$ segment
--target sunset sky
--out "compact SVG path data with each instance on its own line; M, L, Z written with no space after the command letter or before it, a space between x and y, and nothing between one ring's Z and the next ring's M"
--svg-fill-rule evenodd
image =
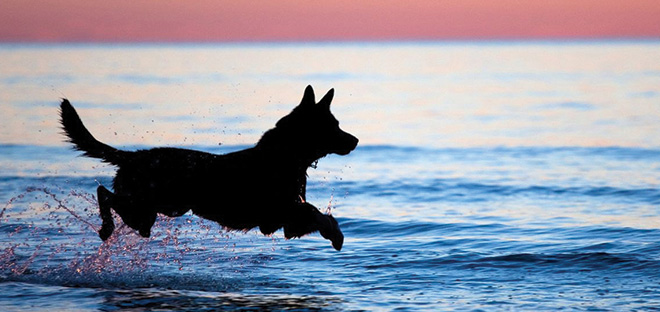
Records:
M84 0L2 0L0 4L0 42L212 42L239 41L420 40L527 39L660 38L660 0L501 0L495 1L473 0L361 0L304 1L298 0L256 1L226 1L206 0L184 1L162 0L120 0L106 1Z

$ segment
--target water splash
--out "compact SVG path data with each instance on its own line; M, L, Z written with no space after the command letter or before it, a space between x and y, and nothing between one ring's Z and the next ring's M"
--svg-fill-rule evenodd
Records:
M51 189L43 187L30 187L24 192L10 199L0 211L0 281L32 281L51 283L59 285L87 285L93 287L117 286L124 287L128 285L149 286L160 283L171 284L170 275L180 272L188 273L199 270L198 264L201 260L211 264L207 269L221 268L220 272L235 272L252 261L234 254L238 247L233 233L225 231L215 223L203 220L192 215L185 215L178 218L158 217L151 238L145 239L123 224L115 214L115 223L122 224L107 241L103 242L97 236L100 220L98 216L98 202L94 195L84 191L74 190L66 192L60 189ZM185 279L184 283L201 283L193 279Z
M334 196L332 193L331 196L325 209L324 213L328 215L332 215L333 203Z

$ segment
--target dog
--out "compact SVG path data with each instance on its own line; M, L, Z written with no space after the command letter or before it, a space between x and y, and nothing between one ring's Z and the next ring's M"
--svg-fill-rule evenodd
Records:
M339 251L343 245L344 237L338 223L332 215L322 213L314 206L306 201L307 169L328 154L347 155L357 147L358 138L340 129L339 123L329 109L334 95L334 89L329 90L317 104L312 86L307 86L300 104L276 123L275 127L265 132L254 147L222 155L186 149L162 147L135 151L120 150L98 141L85 127L76 111L67 99L62 99L60 107L60 121L66 140L85 156L99 159L118 167L113 182L114 193L102 186L98 186L97 193L102 226L98 234L104 242L111 236L115 228L111 210L118 214L123 222L144 237L149 237L158 213L171 217L178 217L191 210L195 215L218 223L227 229L247 231L256 227L265 235L269 235L283 227L285 239L298 238L317 231Z

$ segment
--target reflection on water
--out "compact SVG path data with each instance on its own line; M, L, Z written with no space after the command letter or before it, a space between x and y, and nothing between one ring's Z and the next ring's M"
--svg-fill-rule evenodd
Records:
M9 286L5 295L10 296L18 303L28 299L31 303L30 311L41 311L66 310L75 311L89 309L97 311L275 311L279 310L312 311L344 311L341 299L329 296L307 296L255 294L246 294L226 292L213 292L157 289L153 288L121 289L110 290L104 289L90 289L74 287L40 286L34 284L11 282L4 286ZM22 310L20 305L5 304L1 305L9 311ZM82 300L86 304L79 304Z
M308 311L342 311L340 299L329 297L295 296L277 295L254 295L234 293L217 293L191 292L172 290L140 289L138 290L127 290L108 292L104 295L104 301L100 306L101 310L125 311L164 310L187 311L262 311L285 310Z
M38 46L0 45L0 57L3 61L0 77L3 116L0 143L58 144L62 138L57 134L56 110L58 97L68 97L79 110L85 122L98 137L113 144L182 145L253 144L263 132L296 105L304 86L311 84L320 89L337 88L337 97L333 109L343 124L357 134L363 143L413 146L660 146L660 114L656 104L660 96L660 64L657 60L660 44L655 42L557 44L539 43L500 44L404 43L317 45L264 44L244 45L148 45L144 46L68 45Z

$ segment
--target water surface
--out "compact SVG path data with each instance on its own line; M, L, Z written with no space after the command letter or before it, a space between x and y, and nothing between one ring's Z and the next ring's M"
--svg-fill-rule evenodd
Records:
M653 310L660 306L660 108L660 42L478 43L179 45L0 45L0 210L0 311L254 310L259 309L317 311L370 310L584 310ZM95 194L98 183L110 186L114 168L76 155L62 140L57 123L58 98L68 97L93 134L106 143L128 149L170 145L223 153L247 147L298 103L307 83L321 93L332 87L337 90L332 109L344 129L359 137L361 145L350 155L321 158L316 169L309 169L308 201L336 216L347 238L342 252L336 252L318 233L298 240L285 240L281 232L267 238L255 232L233 233L192 215L159 219L151 239L142 239L125 226L105 245L95 235L100 225Z

